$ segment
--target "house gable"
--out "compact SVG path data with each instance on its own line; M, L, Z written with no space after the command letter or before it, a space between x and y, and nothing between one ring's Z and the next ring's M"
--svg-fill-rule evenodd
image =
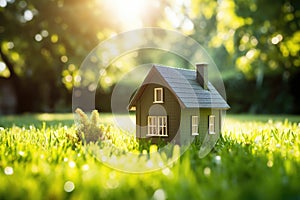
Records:
M211 108L222 109L226 110L230 108L229 106L223 98L210 82L207 83L208 90L202 88L196 79L196 75L195 71L170 67L166 67L162 66L154 65L146 77L142 85L132 99L129 105L129 109L133 107L139 99L146 85L150 83L155 83L163 85L169 89L174 95L177 99L182 109L183 108Z
M167 118L167 136L164 136L166 141L172 141L177 134L179 130L180 115L181 109L176 97L174 95L168 88L162 85L158 84L151 83L143 86L143 92L140 94L139 99L135 105L136 107L136 123L137 127L136 132L137 137L142 138L149 138L149 131L148 126L149 120L148 116L157 117L161 117L163 116ZM164 98L162 103L155 103L153 97L155 88L163 88L163 98ZM151 137L154 143L158 142L159 138L155 137Z
M181 107L184 107L184 105L177 97L172 88L164 78L161 73L157 70L156 66L153 66L151 69L143 82L140 87L134 95L131 100L128 107L129 110L133 110L132 109L137 103L141 98L141 97L148 85L152 84L156 84L158 88L159 87L163 87L169 89L174 95Z

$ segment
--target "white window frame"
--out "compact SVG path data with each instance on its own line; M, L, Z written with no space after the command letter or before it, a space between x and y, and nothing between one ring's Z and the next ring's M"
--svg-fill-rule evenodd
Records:
M209 126L208 128L209 130L209 134L215 134L215 115L209 115L209 124L208 122Z
M147 136L155 136L166 137L168 136L167 127L167 116L148 116L148 123L147 125L148 129Z
M167 133L167 116L158 116L157 119L158 131L158 135L161 136L168 136Z
M191 124L192 135L195 136L199 135L199 128L198 130L199 126L199 117L197 116L192 116L191 119L192 123Z
M157 121L156 116L148 116L148 122L147 124L148 128L148 133L146 134L151 135L156 135L157 131Z
M157 103L163 103L163 88L161 87L159 88L154 88L154 101L152 102ZM161 95L158 95L159 94Z

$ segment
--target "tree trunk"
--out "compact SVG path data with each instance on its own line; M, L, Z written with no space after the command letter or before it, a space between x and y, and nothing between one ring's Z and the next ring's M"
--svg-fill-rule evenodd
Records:
M11 81L12 83L13 88L16 95L17 102L17 106L16 111L18 114L20 111L20 105L19 103L22 97L22 89L20 87L20 79L16 73L14 69L13 63L9 60L8 56L3 52L1 45L0 46L0 55L2 59L2 60L6 65L10 73L10 76L7 81Z

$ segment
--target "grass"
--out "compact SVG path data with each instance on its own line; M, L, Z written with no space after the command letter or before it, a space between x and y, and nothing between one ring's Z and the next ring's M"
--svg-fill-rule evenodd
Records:
M0 127L3 127L8 128L14 126L26 127L26 128L33 125L36 127L42 127L43 123L46 123L48 127L49 126L65 126L70 127L74 125L74 114L70 113L57 114L49 113L44 113L40 114L30 114L16 115L2 116L2 118L0 114ZM101 113L101 123L105 125L108 125L113 123L112 115L108 113Z
M173 147L168 154L160 153L148 154L144 151L137 151L133 144L133 140L112 127L109 131L114 134L115 142L123 147L121 152L112 151L110 145L104 144L102 151L98 151L98 145L85 146L73 141L75 132L73 114L41 114L17 116L0 117L0 161L0 199L300 199L300 116L281 116L227 115L224 130L222 135L212 152L200 160L196 145L192 145L178 160L174 159L179 155L178 147ZM128 173L120 171L121 168L136 169L162 164L170 163L166 166L153 172L141 173ZM100 114L101 122L107 125L113 123L110 114ZM156 146L150 146L150 152L157 152ZM93 151L97 151L100 155L94 156ZM132 144L133 148L126 148Z

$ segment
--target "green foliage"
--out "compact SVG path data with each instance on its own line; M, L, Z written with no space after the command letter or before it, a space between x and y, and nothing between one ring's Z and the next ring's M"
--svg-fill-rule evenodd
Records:
M100 147L103 151L99 151L99 144L92 143L86 146L71 139L76 138L76 126L69 127L60 125L49 126L45 123L37 129L34 125L23 127L14 126L0 129L0 199L139 199L276 199L298 199L300 195L300 138L299 117L292 118L293 123L288 120L281 120L285 117L259 116L229 116L226 120L223 134L212 152L202 159L198 158L198 150L194 144L176 161L170 162L172 158L158 152L157 146L150 146L149 154L144 151L136 151L137 147L122 151L131 153L115 154L109 145ZM120 171L124 166L135 169L142 168L151 164L159 163L159 159L170 164L151 173L133 174ZM131 141L122 136L113 126L110 131L117 140L115 144L130 146ZM173 148L171 153L175 158L179 153L179 147ZM90 154L93 150L97 151L100 155Z
M14 87L18 101L18 112L35 111L66 111L70 101L72 87L83 84L84 76L78 70L83 60L94 47L104 40L125 30L142 27L158 27L179 31L193 38L207 50L219 68L226 83L232 107L238 107L237 111L250 111L260 113L270 112L277 113L300 113L298 86L300 68L299 49L300 51L299 11L300 7L298 1L282 0L275 1L271 0L231 0L213 1L209 0L173 1L168 0L154 1L138 1L132 4L122 4L123 0L103 1L87 0L83 3L79 1L46 0L36 1L30 0L17 2L2 0L0 8L0 16L1 20L0 31L1 35L0 46L0 76ZM177 55L173 55L167 51L157 50L152 54L150 49L133 51L114 60L106 70L101 72L97 94L99 105L103 110L109 111L110 92L116 82L134 66L146 63L159 63L188 68L189 61L184 61ZM234 95L245 88L250 88L251 98L245 98L241 95ZM118 51L123 44L114 47ZM92 78L96 77L98 73L92 73ZM263 102L271 102L267 107ZM137 7L139 3L145 4L141 7ZM151 42L160 44L160 40ZM106 52L98 52L105 56Z
M88 0L83 3L79 1L63 1L59 0L47 1L43 0L39 1L30 0L17 2L17 1L1 1L0 12L1 23L0 28L1 37L0 44L0 60L1 64L5 63L6 67L0 70L0 77L3 76L13 81L14 90L16 90L19 107L18 112L31 111L52 111L71 103L69 100L72 88L80 84L80 80L83 80L78 72L80 65L89 52L102 41L116 33L124 30L120 24L124 21L124 18L114 16L119 13L111 6L109 1L102 1ZM157 7L150 6L146 9L153 8L155 16L146 15L140 18L148 18L148 26L153 26L160 16ZM101 87L105 88L107 83L101 81ZM112 74L118 75L122 74L122 70L116 73L112 72ZM126 66L122 64L122 69L128 69L128 63Z
M150 138L141 138L139 139L138 140L138 150L140 151L147 150L145 151L150 151L150 148L152 144L151 139L152 138L148 139ZM158 149L161 149L167 145L167 144L164 140L160 139L157 142L156 140L156 145Z

